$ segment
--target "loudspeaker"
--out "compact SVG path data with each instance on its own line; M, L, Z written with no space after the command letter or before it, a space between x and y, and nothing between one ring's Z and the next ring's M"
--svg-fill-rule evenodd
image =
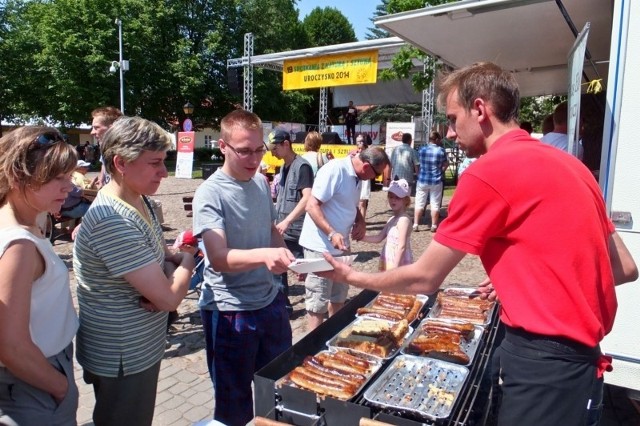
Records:
M227 77L228 85L230 93L234 96L239 96L243 94L243 67L236 67L234 68L227 68Z
M295 140L292 142L297 143L304 143L306 137L308 133L309 132L304 131L300 131L295 133Z
M323 132L322 135L323 143L332 144L341 144L342 142L337 132Z

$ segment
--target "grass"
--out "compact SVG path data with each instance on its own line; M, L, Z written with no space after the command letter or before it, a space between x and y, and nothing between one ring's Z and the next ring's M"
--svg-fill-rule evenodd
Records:
M192 179L202 179L202 166L201 168L202 163L198 161L194 161L192 171ZM166 160L165 165L168 171L169 176L175 176L176 162L175 160Z

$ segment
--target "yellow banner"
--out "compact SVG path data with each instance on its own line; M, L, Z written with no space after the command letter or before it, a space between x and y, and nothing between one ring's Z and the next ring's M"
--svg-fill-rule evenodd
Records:
M347 156L350 152L356 148L355 145L341 144L322 144L320 151L322 153L332 154L336 158L342 158ZM267 173L274 174L277 172L284 163L284 161L278 159L268 151L261 160L269 166ZM294 152L299 155L305 154L304 143L293 143L292 146ZM379 176L376 181L381 182L383 177ZM381 149L385 146L380 145Z
M377 83L378 50L358 52L291 60L285 60L283 67L283 90L291 90L361 84Z

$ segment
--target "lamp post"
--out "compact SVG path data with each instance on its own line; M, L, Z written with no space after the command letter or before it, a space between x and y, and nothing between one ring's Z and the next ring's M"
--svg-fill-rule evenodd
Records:
M189 118L194 111L194 106L188 100L183 106L183 112L185 113L186 117L184 121L183 120L182 128L184 132L192 131L193 125L193 124L190 118Z
M122 21L118 18L115 19L115 24L118 25L119 43L119 61L112 61L109 71L114 74L119 69L120 87L120 110L124 115L124 80L123 76L125 72L129 70L129 60L123 60L122 30Z

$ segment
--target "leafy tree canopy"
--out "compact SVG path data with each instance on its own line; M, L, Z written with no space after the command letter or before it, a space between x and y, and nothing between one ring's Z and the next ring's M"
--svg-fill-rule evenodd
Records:
M357 41L354 30L351 24L343 14L338 9L330 7L321 8L316 6L304 19L303 24L304 29L308 36L310 46L324 46Z
M384 38L390 37L389 32L380 28L374 26L367 28L368 31L365 37L368 40ZM376 10L373 17L369 19L373 23L375 19L388 14L388 8L389 0L381 0L380 4L376 5Z

